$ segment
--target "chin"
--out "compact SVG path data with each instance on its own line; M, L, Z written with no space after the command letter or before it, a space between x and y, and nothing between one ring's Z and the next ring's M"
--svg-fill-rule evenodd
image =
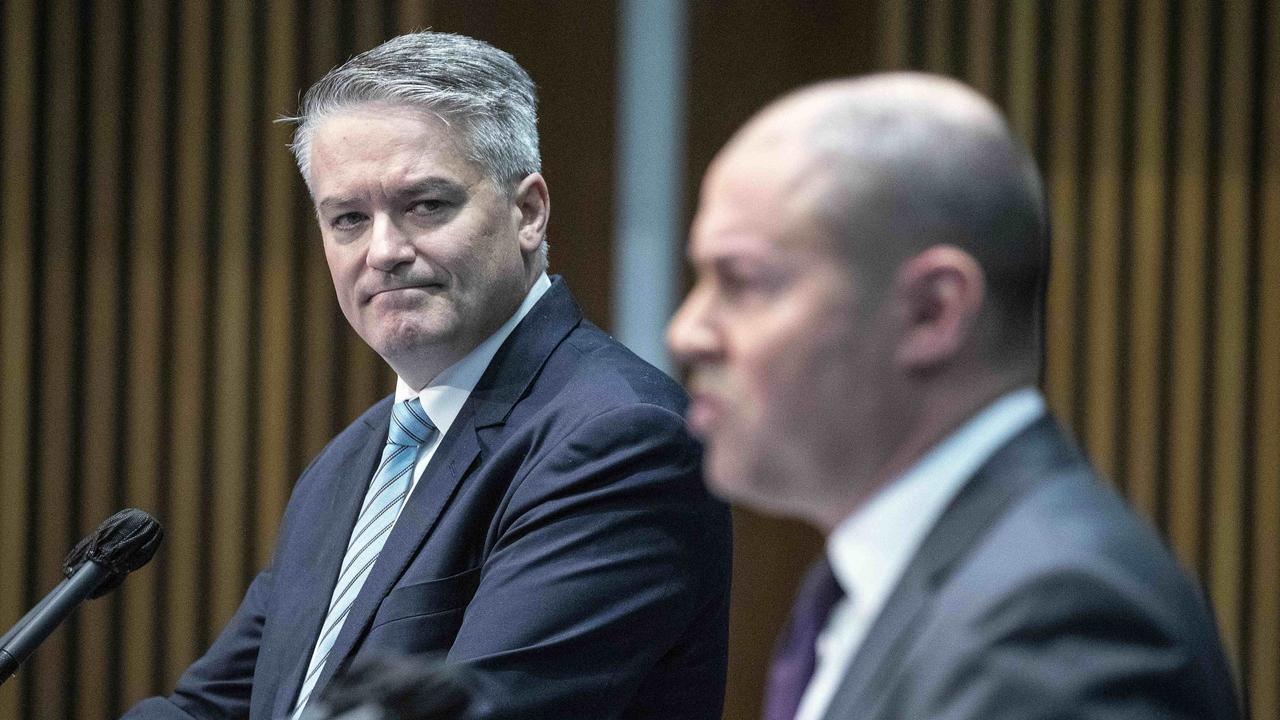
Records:
M368 342L379 354L385 358L410 356L427 348L444 343L447 334L437 329L414 324L405 324L397 327L383 330L374 342Z
M706 484L711 491L721 499L757 509L765 502L767 479L761 478L750 462L744 462L747 458L747 453L740 451L727 452L713 448L708 449L704 472Z
M793 485L794 474L790 471L770 466L769 459L749 450L740 449L730 453L708 449L704 468L705 482L712 493L721 499L762 514L809 521L812 512L803 501L803 488Z

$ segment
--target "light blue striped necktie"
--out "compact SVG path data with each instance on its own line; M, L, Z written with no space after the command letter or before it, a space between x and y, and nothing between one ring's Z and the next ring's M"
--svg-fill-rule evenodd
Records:
M369 486L347 547L330 603L310 660L292 717L296 720L300 717L323 670L329 654L354 601L371 570L387 538L410 491L418 450L436 429L427 416L418 398L394 404L387 442L383 451L380 464Z

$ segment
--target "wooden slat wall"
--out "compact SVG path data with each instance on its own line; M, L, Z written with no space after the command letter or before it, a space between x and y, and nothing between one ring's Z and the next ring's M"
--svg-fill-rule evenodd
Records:
M1251 696L1254 717L1280 717L1280 567L1276 539L1280 524L1280 313L1276 297L1280 258L1280 8L1266 0L1135 0L1131 2L894 0L880 4L881 67L923 69L955 75L986 91L1002 105L1045 169L1054 226L1053 270L1047 307L1044 385L1053 407L1073 428L1102 471L1157 525L1189 568L1199 575L1216 607L1223 635Z
M267 562L292 478L333 432L390 387L390 376L337 313L307 199L285 147L289 130L270 121L294 109L299 91L335 62L398 32L429 25L482 37L516 53L542 87L545 167L555 199L551 256L595 320L608 318L614 3L298 0L141 3L124 0L0 0L0 579L0 626L13 621L55 583L61 557L74 541L119 506L140 505L163 518L169 534L161 554L113 597L87 604L0 693L0 718L113 716L141 696L166 689L229 616L255 570ZM692 3L688 212L704 165L739 123L775 95L809 80L877 69L917 67L960 76L997 99L1043 164L1055 223L1054 275L1046 315L1045 391L1106 472L1167 537L1208 588L1259 717L1280 717L1280 296L1280 9L1267 0L1131 0L961 0L783 3ZM762 671L794 579L819 542L801 527L739 511L728 718L755 718Z
M76 540L121 506L140 506L162 519L168 534L157 558L108 598L85 604L0 691L0 719L114 717L145 695L166 691L233 613L254 573L268 562L281 514L296 474L334 433L392 388L393 374L352 332L337 309L308 198L286 147L292 129L272 121L295 111L300 92L334 64L395 34L429 26L480 36L515 53L542 87L545 166L558 211L552 226L553 270L569 276L590 318L607 319L607 269L612 147L613 6L543 8L538 2L378 0L177 0L165 4L121 0L0 0L0 579L0 626L6 628L56 583L62 558Z

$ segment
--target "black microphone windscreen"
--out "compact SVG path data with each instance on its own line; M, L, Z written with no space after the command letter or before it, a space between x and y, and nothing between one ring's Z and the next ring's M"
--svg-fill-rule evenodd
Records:
M81 539L66 557L63 568L64 575L69 578L87 559L106 567L109 574L90 596L94 598L102 596L120 585L127 574L141 567L151 560L163 537L163 528L157 520L145 512L135 508L127 508L116 513L106 520L91 534Z

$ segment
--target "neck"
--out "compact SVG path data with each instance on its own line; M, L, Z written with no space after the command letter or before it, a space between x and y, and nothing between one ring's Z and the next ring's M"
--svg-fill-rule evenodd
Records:
M870 463L858 462L856 467L841 469L842 477L832 479L823 486L844 489L843 496L830 498L815 509L812 522L826 533L830 533L837 525L862 507L883 489L905 473L948 436L998 398L1021 387L1033 384L1033 379L1023 373L999 373L978 377L938 379L912 401L903 403L908 409L899 422L886 422L879 435L884 440L879 454L872 448L863 456L873 458Z

